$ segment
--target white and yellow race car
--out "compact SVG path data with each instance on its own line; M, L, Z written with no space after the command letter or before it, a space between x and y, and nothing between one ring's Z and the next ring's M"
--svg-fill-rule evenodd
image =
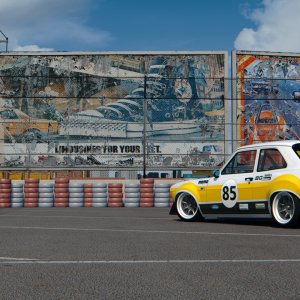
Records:
M297 225L300 220L300 141L280 141L249 145L238 148L221 170L215 171L212 177L179 182L171 186L170 191L174 203L169 214L177 214L182 220L189 221L201 220L212 217L222 218L226 217L261 218L272 218L280 225L286 227L291 227Z

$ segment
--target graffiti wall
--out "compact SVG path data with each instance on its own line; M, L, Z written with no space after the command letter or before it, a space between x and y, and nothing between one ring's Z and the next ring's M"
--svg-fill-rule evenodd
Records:
M29 167L68 168L84 166L99 168L121 167L138 168L146 161L148 167L182 168L216 166L223 162L227 132L226 107L227 90L224 81L226 70L227 53L223 52L192 52L188 53L71 53L64 54L58 53L37 54L33 53L4 54L0 55L0 112L1 165L8 167Z
M276 140L300 139L300 54L293 54L262 52L251 52L241 51L239 52L233 52L233 106L234 112L233 116L234 130L237 145L241 145Z

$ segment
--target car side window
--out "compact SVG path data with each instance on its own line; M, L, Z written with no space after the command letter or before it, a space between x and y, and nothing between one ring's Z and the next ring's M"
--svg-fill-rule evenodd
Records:
M261 149L260 154L257 171L259 172L264 171L268 171L273 170L286 168L287 164L283 157L278 149Z
M222 171L222 175L230 174L249 173L253 172L255 163L256 154L256 150L252 150L248 151L243 151L239 152L233 157Z

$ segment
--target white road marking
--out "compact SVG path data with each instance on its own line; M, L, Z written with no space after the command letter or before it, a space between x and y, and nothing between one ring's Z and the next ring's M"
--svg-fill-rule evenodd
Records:
M149 230L127 229L113 229L105 228L107 229L97 228L76 228L54 227L43 227L21 226L0 226L0 229L15 229L38 230L54 230L77 231L81 231L116 232L122 232L145 233L156 233L171 234L175 234L210 235L218 235L241 236L250 236L273 237L287 237L300 238L300 235L290 234L281 234L247 233L224 232L215 232L195 231L191 232L185 231L175 231L153 230Z
M300 263L300 259L251 259L229 260L219 259L197 260L79 260L75 261L69 260L25 260L17 260L6 261L0 262L0 266L2 264L192 264L196 263L201 264L205 264L214 263L212 264L225 263Z
M40 259L25 258L21 258L7 257L0 257L0 261L2 260L6 260L13 261L11 260L16 261L14 260L21 261L35 261Z

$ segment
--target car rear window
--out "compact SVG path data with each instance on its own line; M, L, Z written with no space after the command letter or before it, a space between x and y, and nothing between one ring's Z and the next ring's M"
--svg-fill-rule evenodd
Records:
M294 151L300 159L300 143L298 144L294 144L292 147Z

